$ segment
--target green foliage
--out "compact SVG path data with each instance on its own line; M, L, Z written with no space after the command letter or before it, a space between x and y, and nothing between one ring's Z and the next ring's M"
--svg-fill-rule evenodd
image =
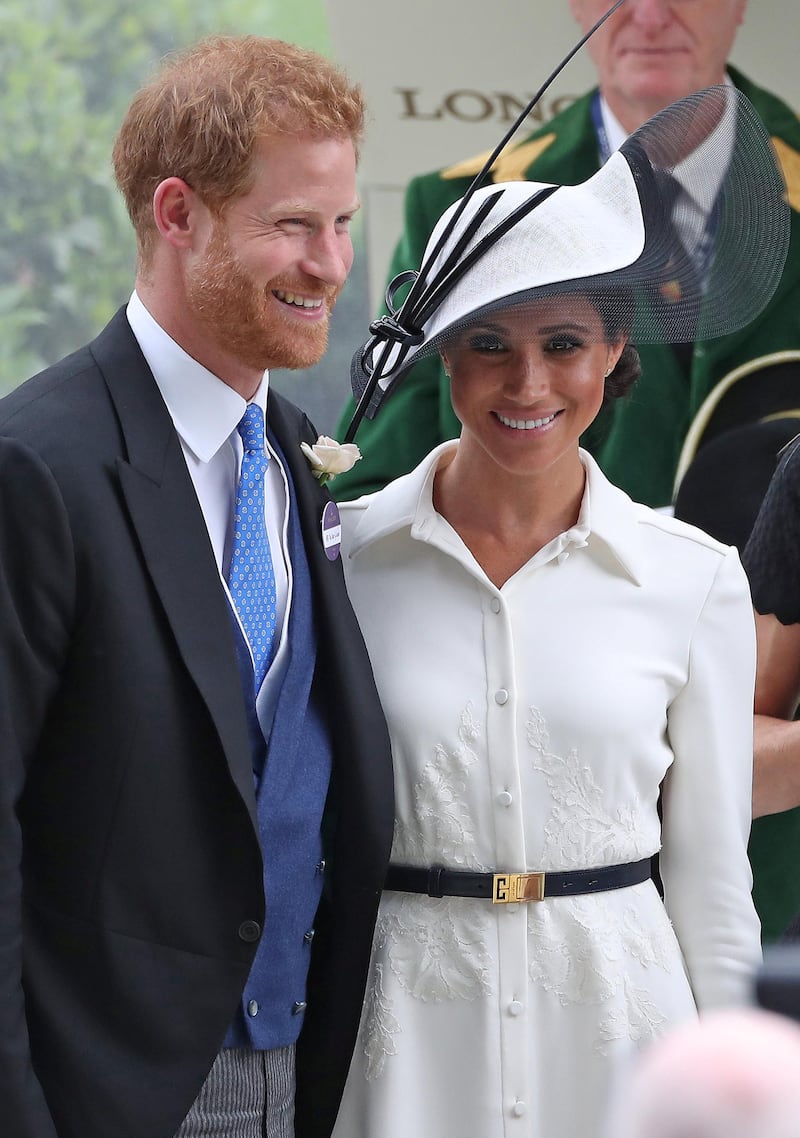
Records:
M129 294L133 280L135 244L124 206L113 181L109 157L115 135L131 96L164 54L213 32L245 32L277 36L326 52L329 46L321 0L296 6L271 0L0 0L0 359L0 392L92 338Z

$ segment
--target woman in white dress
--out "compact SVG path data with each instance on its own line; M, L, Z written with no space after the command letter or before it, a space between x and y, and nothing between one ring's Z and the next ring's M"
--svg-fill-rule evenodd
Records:
M737 138L749 109L735 92L717 89L666 111L587 183L553 192L529 182L492 186L444 215L432 237L428 281L433 290L487 235L486 248L421 320L393 321L385 348L380 329L358 358L365 375L381 350L385 375L396 380L423 350L442 353L462 434L379 493L341 505L345 574L371 657L393 744L397 817L392 862L375 935L369 993L334 1138L598 1138L615 1080L638 1048L703 1008L744 1002L761 951L746 851L750 820L754 632L748 587L736 553L697 530L633 502L606 479L578 441L608 400L627 390L639 369L630 336L664 337L665 304L674 329L697 325L701 291L706 335L746 320L775 286L724 282L750 252L724 237L729 210L741 210L747 239L785 241L780 181L756 123L746 143ZM763 180L759 205L725 185L715 219L718 247L701 284L684 284L660 190L666 167L681 179L675 142L703 115L734 180L746 172ZM651 856L659 853L663 898L651 872Z

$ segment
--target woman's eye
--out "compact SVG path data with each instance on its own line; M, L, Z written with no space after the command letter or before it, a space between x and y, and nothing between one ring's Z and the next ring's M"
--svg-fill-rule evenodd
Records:
M493 353L505 350L505 346L497 335L490 333L479 333L470 337L468 341L468 347L474 351L488 353Z
M562 336L552 337L547 344L547 350L552 352L559 353L565 352L576 349L581 346L581 342L574 336Z

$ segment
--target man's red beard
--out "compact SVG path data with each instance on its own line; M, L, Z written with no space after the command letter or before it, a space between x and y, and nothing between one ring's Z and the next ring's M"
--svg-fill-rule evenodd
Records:
M321 285L319 281L276 278L263 286L256 285L233 253L227 235L216 225L201 263L192 271L186 282L188 303L206 331L213 334L218 344L241 363L257 372L272 368L300 369L312 366L320 360L327 347L330 314L341 289ZM305 323L288 312L284 316L281 303L272 294L276 289L310 298L321 298L327 311L326 319Z

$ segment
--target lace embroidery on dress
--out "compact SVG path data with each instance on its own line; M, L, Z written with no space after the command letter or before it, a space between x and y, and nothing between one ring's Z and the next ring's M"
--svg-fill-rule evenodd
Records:
M387 1056L397 1054L397 1048L394 1037L400 1033L400 1024L391 1011L391 1002L385 997L383 989L383 965L377 962L373 965L371 982L368 988L364 1016L367 1029L364 1047L365 1060L365 1077L370 1081L374 1081L382 1074Z
M493 920L483 904L457 898L436 899L414 894L392 893L384 895L376 928L373 952L373 982L364 1016L364 1047L367 1079L376 1080L382 1075L388 1057L397 1053L400 1026L394 1013L395 1001L386 991L397 985L412 998L431 1003L460 999L471 1001L491 993L491 958L486 946ZM467 804L467 782L477 757L473 746L482 729L469 702L460 716L457 731L459 744L451 750L439 743L414 788L415 818L396 826L392 858L395 863L426 865L445 864L484 869L475 852L476 827Z
M485 868L475 855L476 827L467 804L466 790L470 769L478 761L473 745L480 735L481 725L476 719L472 705L468 702L460 716L457 731L459 744L450 750L442 743L435 745L433 758L426 763L414 788L414 818L398 820L395 827L392 861L396 863L422 865L444 864L479 869Z
M621 1004L611 1009L598 1025L598 1037L595 1042L594 1049L598 1054L606 1054L614 1040L625 1039L639 1045L663 1036L667 1027L668 1021L665 1015L656 1007L647 991L633 984L629 977L625 976L623 980L623 999Z
M491 922L484 906L463 899L447 897L438 899L404 894L381 921L381 935L387 941L386 958L401 987L410 995L425 1002L437 1002L456 999L472 1000L490 991L491 958L485 947Z
M664 1020L646 993L628 978L632 960L644 968L655 967L669 973L679 951L666 914L663 910L664 936L654 936L652 925L642 929L635 904L620 908L620 899L601 894L560 898L556 904L528 907L528 928L530 951L529 975L535 983L556 996L562 1005L608 1005L600 1011L594 1048L604 1052L613 1040L623 1038L636 1041L657 1033ZM544 775L553 805L544 828L543 865L554 868L582 868L641 859L655 847L658 838L645 823L638 799L610 813L590 767L582 762L575 747L564 758L549 750L549 731L540 710L531 707L526 725L527 742L537 753L533 768ZM648 885L631 887L638 893Z
M540 756L533 768L544 775L553 804L544 832L544 865L550 868L584 868L637 860L649 854L658 843L657 835L645 824L638 799L620 806L612 814L604 805L604 792L595 780L590 766L582 762L576 748L572 748L564 758L549 750L549 734L544 717L538 709L531 707L526 725L527 742Z

